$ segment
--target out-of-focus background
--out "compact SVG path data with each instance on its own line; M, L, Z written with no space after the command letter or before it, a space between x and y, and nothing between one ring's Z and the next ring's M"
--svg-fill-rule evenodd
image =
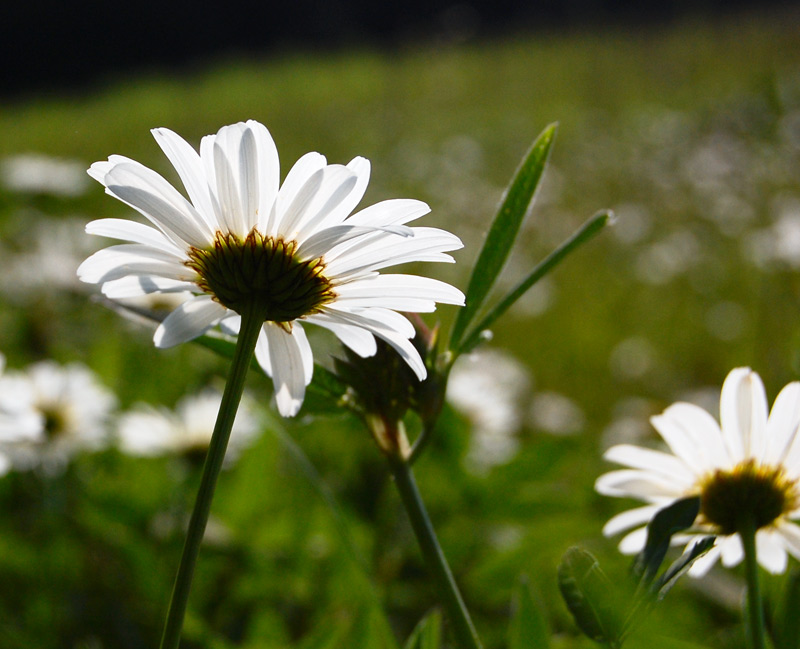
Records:
M554 569L569 545L587 546L613 572L624 573L629 563L601 533L603 522L627 505L593 493L605 448L620 441L656 445L648 418L676 400L691 400L717 414L719 387L730 368L749 364L763 376L770 399L800 372L800 12L796 4L601 2L461 3L296 3L236 7L197 3L14 3L0 21L4 81L0 87L0 351L6 358L5 376L24 384L62 385L64 368L79 376L70 412L93 440L68 446L51 439L14 454L0 483L0 647L140 648L156 646L199 472L197 441L189 434L207 425L214 408L189 398L220 387L227 362L195 344L155 351L151 329L123 318L99 302L97 289L74 278L79 261L108 242L83 234L83 225L93 218L133 216L84 174L90 164L117 152L140 161L178 182L148 129L166 125L192 142L234 120L258 119L274 134L284 171L309 149L340 163L362 154L374 164L366 202L413 196L432 205L424 224L452 230L466 242L455 266L415 268L463 287L504 187L533 138L552 120L561 124L541 192L502 280L509 287L598 208L613 208L619 221L534 288L500 323L491 342L456 366L441 427L416 472L435 525L488 648L503 647L517 578L528 575L561 647L583 647L557 593ZM436 600L380 453L356 421L336 411L282 422L269 406L270 382L253 371L242 447L222 475L190 605L185 647L390 647L386 629L401 643ZM681 583L649 621L658 638L632 639L630 645L738 647L739 574L717 568L706 580ZM445 308L425 320L450 323L455 311ZM778 589L785 576L768 579L767 590Z

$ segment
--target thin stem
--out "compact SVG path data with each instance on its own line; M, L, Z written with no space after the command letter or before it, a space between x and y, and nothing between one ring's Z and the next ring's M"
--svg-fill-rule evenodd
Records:
M482 649L481 643L443 552L441 548L417 487L411 466L405 461L396 457L389 457L389 463L403 503L425 560L435 579L439 595L451 624L459 649Z
M221 469L235 417L243 391L246 374L251 362L263 320L254 308L242 313L241 326L217 418L205 462L202 476L189 526L172 594L160 647L164 649L174 649L178 647L194 571L209 515L216 484Z
M744 555L747 589L747 630L751 649L766 649L763 607L760 591L756 545L756 529L750 517L739 529L744 551Z

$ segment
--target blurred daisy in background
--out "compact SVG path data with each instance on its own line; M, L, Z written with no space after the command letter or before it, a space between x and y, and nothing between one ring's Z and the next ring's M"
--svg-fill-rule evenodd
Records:
M211 439L222 396L218 391L207 389L198 394L185 397L179 401L174 410L142 404L121 415L118 422L118 443L123 452L140 456L153 456L176 454L191 458L203 459ZM251 400L245 396L240 405L233 425L225 459L226 463L234 461L244 449L252 443L261 429Z
M739 532L751 525L756 529L756 549L758 562L771 573L780 573L786 570L788 553L800 560L800 526L793 522L800 517L800 382L790 383L779 393L770 413L763 383L758 375L748 368L737 368L730 372L723 385L720 400L720 424L700 406L681 402L672 405L660 415L651 418L651 422L671 452L648 449L628 444L613 445L605 454L606 459L630 468L605 473L596 482L596 490L604 495L639 499L649 504L614 516L604 527L604 533L610 536L636 527L622 539L619 547L623 553L632 554L643 550L646 538L646 525L657 511L678 499L691 496L700 496L700 512L693 528L688 533L674 536L674 543L692 543L701 536L717 535L717 544L691 567L690 575L703 576L719 559L726 568L742 562L744 552Z
M116 397L106 388L100 384L94 374L86 367L77 363L64 366L45 360L20 371L9 371L0 377L0 447L14 468L21 470L37 468L50 475L60 472L70 459L79 452L96 450L104 446L108 440L109 419L116 405Z
M507 462L516 454L519 444L517 435L523 423L522 400L531 388L532 379L528 369L508 353L498 350L482 350L460 358L454 366L448 380L446 398L451 405L469 419L472 425L472 437L467 462L474 469L485 470L493 466Z

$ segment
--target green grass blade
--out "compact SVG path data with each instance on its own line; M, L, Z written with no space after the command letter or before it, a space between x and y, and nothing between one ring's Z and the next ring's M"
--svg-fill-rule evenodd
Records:
M550 634L547 622L541 610L541 606L537 605L531 586L527 579L523 577L519 580L512 603L514 612L509 629L508 649L547 649L550 645Z
M458 313L450 338L450 349L457 348L466 331L477 316L508 257L518 234L521 224L529 209L545 167L558 124L551 124L539 135L524 158L504 196L499 210L494 219L472 273L466 293L466 304Z
M419 622L404 646L404 649L440 649L442 645L442 616L440 611L435 610Z
M470 351L482 341L482 333L493 325L496 320L501 316L528 290L573 251L593 237L612 221L613 215L608 211L603 211L596 214L585 223L568 239L542 261L514 288L494 306L488 314L464 337L463 342L452 348L456 356Z

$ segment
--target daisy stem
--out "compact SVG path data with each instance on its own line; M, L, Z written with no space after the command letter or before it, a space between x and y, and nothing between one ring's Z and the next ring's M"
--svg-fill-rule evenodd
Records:
M439 596L452 627L457 646L461 649L483 649L480 640L436 535L416 483L410 463L402 458L389 456L389 461L392 472L403 503L425 560L435 579Z
M172 594L160 647L164 649L174 649L178 647L194 571L209 515L216 484L223 462L233 424L243 391L245 378L252 359L263 320L255 307L245 311L241 315L241 326L217 418L204 465L203 472L193 511L190 519L184 546Z
M756 528L752 518L748 518L740 527L739 532L743 544L747 589L747 632L751 649L765 649L765 634L763 608L760 591L756 543Z

